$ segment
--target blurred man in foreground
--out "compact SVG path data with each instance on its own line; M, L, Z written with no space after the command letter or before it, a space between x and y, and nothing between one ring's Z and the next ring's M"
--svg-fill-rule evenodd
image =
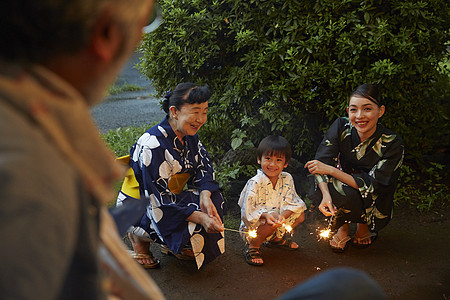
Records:
M103 98L105 92L131 54L140 39L154 5L153 0L25 0L1 2L0 7L0 237L2 244L0 252L0 296L5 299L99 299L113 296L123 298L163 298L155 284L126 253L105 206L114 196L111 183L122 177L122 170L115 165L113 156L104 144L90 115L89 108Z

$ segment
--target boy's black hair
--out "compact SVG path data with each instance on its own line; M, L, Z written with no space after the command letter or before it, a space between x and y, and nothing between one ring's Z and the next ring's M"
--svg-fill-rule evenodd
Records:
M264 138L260 143L257 149L257 156L260 161L263 155L284 155L287 164L290 160L292 155L291 145L284 137L276 135L272 135Z

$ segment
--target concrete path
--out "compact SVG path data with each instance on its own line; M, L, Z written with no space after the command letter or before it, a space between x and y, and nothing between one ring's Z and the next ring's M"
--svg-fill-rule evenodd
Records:
M144 88L143 90L132 92L126 92L106 97L101 103L91 109L92 115L102 133L121 127L138 126L146 124L150 124L156 121L160 121L165 115L159 106L160 98L154 97L155 89L151 86L151 82L144 77L135 66L139 61L140 54L135 53L130 59L120 74L115 84L120 86L126 83L133 84Z

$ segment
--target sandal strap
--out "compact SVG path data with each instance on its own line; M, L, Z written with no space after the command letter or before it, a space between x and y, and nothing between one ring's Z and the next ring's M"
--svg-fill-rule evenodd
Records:
M370 240L372 236L372 234L371 233L367 233L366 235L360 237L356 237L355 235L354 240L355 238L356 242L361 244L362 241Z
M351 237L349 236L348 235L341 239L339 239L335 234L332 239L337 245L338 248L342 248L342 244L343 245L345 246L348 241L351 240Z
M257 258L262 258L261 255L260 249L258 248L248 248L247 252L248 254L252 259Z
M132 257L135 259L149 259L154 260L154 256L150 253L149 254L139 253L132 253Z

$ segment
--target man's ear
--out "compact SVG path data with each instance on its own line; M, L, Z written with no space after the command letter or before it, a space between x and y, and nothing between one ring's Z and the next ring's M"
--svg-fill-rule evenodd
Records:
M116 57L120 48L123 38L117 22L115 22L112 16L112 7L108 8L110 9L105 9L97 19L93 27L91 38L91 48L92 54L101 60L106 62L110 61Z

